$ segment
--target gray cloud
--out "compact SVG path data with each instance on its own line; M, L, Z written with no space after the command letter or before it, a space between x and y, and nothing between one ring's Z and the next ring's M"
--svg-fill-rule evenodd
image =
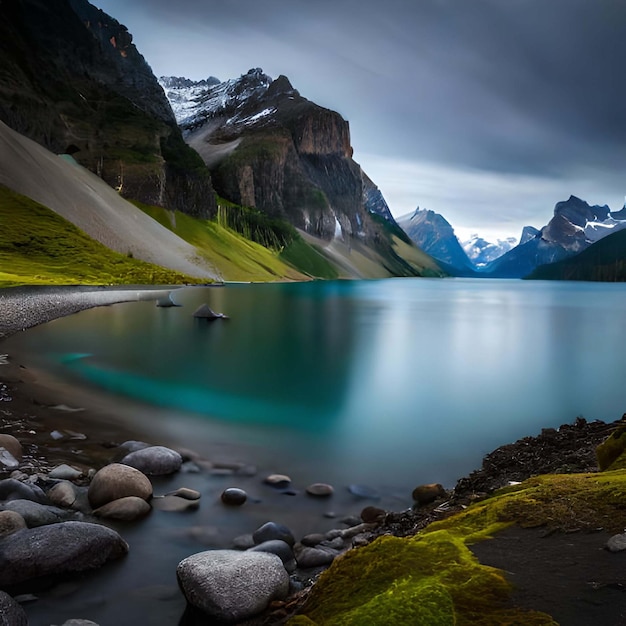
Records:
M285 73L306 98L338 111L350 121L356 157L390 199L399 185L416 191L410 208L407 190L400 206L390 205L396 215L422 204L419 182L387 176L377 180L367 163L414 162L448 172L476 172L476 181L501 177L513 197L517 188L520 199L506 210L523 226L525 212L545 201L544 220L528 219L538 225L548 220L556 197L541 199L547 188L538 184L535 198L529 199L528 180L550 181L550 189L584 189L599 196L586 198L591 202L617 202L626 190L622 182L626 168L626 80L626 50L623 33L626 26L626 4L621 0L320 0L223 0L219 1L181 0L101 0L97 5L128 26L138 46L157 74L185 75L196 79L212 75L224 79L233 77L259 66L272 76ZM496 219L497 201L485 192L475 196L476 223ZM460 191L455 195L442 187L439 199L451 202L472 192L465 175L444 183ZM437 206L444 215L458 214L459 207ZM431 178L428 197L437 199Z

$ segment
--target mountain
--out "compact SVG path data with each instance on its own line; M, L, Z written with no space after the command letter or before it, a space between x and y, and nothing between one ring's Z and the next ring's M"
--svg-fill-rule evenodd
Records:
M590 246L582 252L572 257L551 264L538 267L527 277L530 279L626 282L626 230L620 230L603 238Z
M257 68L238 78L206 85L178 78L162 77L160 81L178 116L178 121L187 143L197 151L210 169L214 186L219 197L233 203L259 211L273 219L285 220L297 228L307 240L337 262L338 254L357 276L406 276L443 273L433 259L416 249L394 220L380 191L354 160L348 122L337 113L319 106L301 96L284 75L273 79Z
M71 154L79 163L95 173L126 197L204 217L215 215L216 204L209 173L198 155L184 143L169 103L146 61L137 50L126 27L84 0L4 0L0 6L0 119L10 127L54 152Z
M591 205L572 194L569 199L556 204L553 217L535 236L529 226L524 229L519 245L489 264L484 269L484 276L506 278L520 278L528 275L537 267L566 259L586 249L601 238L626 227L626 220L615 219L622 216L617 213L611 213L608 206Z
M524 226L518 245L522 245L541 234L539 230L532 226Z
M474 266L459 242L452 227L443 216L431 210L422 209L418 207L413 213L400 217L398 223L416 245L439 261L449 266L454 274L473 272Z
M467 256L475 266L481 267L498 258L513 248L517 243L517 239L513 237L509 237L505 239L499 239L495 242L490 242L481 237L477 234L472 234L469 239L462 242L461 245Z

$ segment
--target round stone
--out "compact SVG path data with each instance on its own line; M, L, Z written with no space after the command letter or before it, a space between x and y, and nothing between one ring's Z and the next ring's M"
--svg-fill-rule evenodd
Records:
M90 504L93 508L97 508L115 500L128 496L136 496L148 501L152 495L152 486L149 479L140 471L127 465L114 463L104 467L95 474L89 487L88 496Z
M144 499L134 496L127 496L108 503L97 509L93 512L95 516L123 521L132 521L145 516L151 511L151 506Z
M121 461L121 463L135 468L147 475L166 475L174 473L178 471L182 464L182 457L178 452L162 446L152 446L129 453Z
M429 484L421 485L415 488L412 493L413 500L415 500L420 505L425 505L434 502L437 498L445 496L446 492L442 485L432 483L434 484Z
M264 479L265 483L275 488L280 489L286 488L291 484L291 479L289 476L281 474L271 474Z
M253 538L256 545L271 540L281 540L292 546L295 544L295 539L290 529L282 524L270 521L262 525L253 533Z
M228 488L223 491L221 495L221 499L223 503L232 506L240 506L244 504L247 499L247 495L245 491L241 489L237 488Z
M3 537L16 531L27 527L26 523L22 515L17 512L10 510L0 511L0 537Z
M377 523L383 521L386 515L386 511L378 507L372 506L368 506L363 509L360 516L362 521L366 523Z
M331 485L323 483L313 483L306 488L306 492L310 495L316 497L329 497L334 493L334 489Z

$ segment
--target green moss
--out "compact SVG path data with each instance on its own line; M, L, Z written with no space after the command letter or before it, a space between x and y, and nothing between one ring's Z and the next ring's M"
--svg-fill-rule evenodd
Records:
M596 449L596 456L598 461L599 469L603 471L611 469L626 469L626 424L616 428L614 432L601 444Z
M469 542L483 538L496 532L504 526L516 523L525 527L543 526L560 530L589 530L601 527L621 532L626 525L626 470L602 473L560 474L538 476L525 481L519 485L500 490L489 499L475 504L459 514L430 525L426 532L444 529L463 537Z
M347 626L399 624L499 626L506 623L554 625L554 621L545 614L511 609L506 607L511 587L501 571L480 564L461 539L445 530L411 538L381 537L366 547L351 551L338 560L323 574L312 590L303 608L303 613L316 624L323 626ZM289 625L306 624L293 619Z
M46 207L0 185L0 269L0 287L30 284L169 284L202 282L198 279L153 265L113 251L91 238L72 224Z

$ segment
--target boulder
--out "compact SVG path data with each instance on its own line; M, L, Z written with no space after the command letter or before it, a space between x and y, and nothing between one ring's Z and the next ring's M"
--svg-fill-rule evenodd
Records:
M104 467L95 474L89 487L88 496L91 507L97 508L115 500L128 496L136 496L145 500L149 500L153 492L152 486L147 476L138 470L128 465L115 463Z
M293 546L295 542L295 538L289 528L281 524L279 524L271 521L264 524L253 533L253 539L256 545L271 540L281 540L287 543L288 545Z
M289 577L279 556L264 552L239 552L231 550L212 550L195 554L181 561L177 568L178 581L188 603L210 616L227 623L232 623L249 618L265 610L271 601L286 598L289 588Z
M178 471L182 464L182 457L178 452L163 446L150 446L127 454L120 462L121 463L132 467L148 475L166 475L174 473Z
M82 522L70 521L31 529L20 530L0 541L0 587L6 587L52 575L56 577L60 575L85 571L98 568L108 561L122 557L128 552L128 544L114 531L101 525Z
M14 600L11 596L3 591L0 591L0 626L28 626L28 620L25 612L19 603Z
M0 434L0 448L4 448L6 450L18 461L22 459L23 450L21 445L19 441L13 436L9 434Z
M127 496L108 503L94 510L93 514L98 517L123 521L133 521L147 515L151 510L151 506L143 499L136 496Z

